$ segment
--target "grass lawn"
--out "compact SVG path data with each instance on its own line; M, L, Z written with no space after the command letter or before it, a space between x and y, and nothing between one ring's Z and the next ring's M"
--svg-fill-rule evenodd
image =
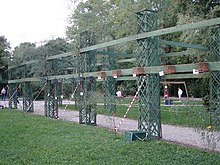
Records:
M162 141L149 141L143 142L137 141L130 143L125 143L123 136L112 132L106 129L91 126L81 125L61 120L50 119L43 116L20 112L21 111L6 109L0 110L0 164L7 164L11 165L22 164L34 164L38 165L45 164L79 164L83 165L88 164L117 164L161 164L165 165L176 164L187 165L191 164L202 165L217 165L220 161L220 154L212 152L200 150L174 144L170 144Z
M173 103L177 106L162 106L160 107L161 111L161 119L163 124L168 124L186 126L197 127L204 128L210 125L210 117L208 112L206 111L204 106L203 106L201 101L193 101L187 102L189 101L177 102L179 101ZM115 116L119 117L123 117L125 113L132 98L123 98L122 102L121 100L116 100L116 105L117 103ZM135 101L128 113L127 118L138 120L138 105L137 101ZM104 106L102 105L98 105L96 110L98 114L111 115L111 112L104 110ZM68 109L72 110L76 110L76 106L68 105L67 108ZM161 102L161 105L164 105L164 102ZM66 106L61 106L62 109Z

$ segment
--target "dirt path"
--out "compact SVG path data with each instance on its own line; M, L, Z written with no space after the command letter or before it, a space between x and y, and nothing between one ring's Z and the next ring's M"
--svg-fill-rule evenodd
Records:
M220 139L218 142L218 138L220 138L220 132L210 132L203 130L204 131L199 131L193 128L176 126L163 124L162 127L162 139L168 141L170 141L200 148L205 149L214 150L220 152ZM61 119L70 121L79 123L79 112L75 111L65 110L59 110L59 118ZM99 115L97 115L97 126L113 129L114 125L113 121L111 116ZM138 128L138 124L137 120L125 119L118 129L120 132L124 132L130 130L135 130ZM35 101L34 104L34 108L35 114L44 115L44 101ZM115 122L117 126L121 119L121 118L115 117ZM63 104L70 104L70 102L68 101L64 101Z

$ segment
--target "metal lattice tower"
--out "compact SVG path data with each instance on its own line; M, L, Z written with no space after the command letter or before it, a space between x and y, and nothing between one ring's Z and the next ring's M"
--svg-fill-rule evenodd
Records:
M213 128L220 128L220 71L211 71L210 76L210 108L211 124ZM216 57L216 61L220 61L220 28L216 28L211 30L211 35L210 33L211 38L210 43L210 50L212 54Z
M83 73L88 72L92 72L96 70L96 58L94 50L89 52L81 53L78 57L78 64L79 69L78 71L81 83L80 94L80 101L79 105L80 107L79 114L79 118L80 124L96 125L96 102L93 100L96 89L96 83L94 77L91 76L86 78L83 78ZM80 34L80 48L90 46L95 44L95 36L93 32L90 32L86 31Z
M9 92L8 90L9 96L9 108L13 108L17 109L17 99L18 99L17 95L17 91L16 84L9 84ZM13 70L9 70L8 75L10 80L11 78L12 80L13 74Z
M79 97L76 97L80 95L76 93L78 92L76 91L80 91L77 89L81 88L79 86L79 81L77 84L77 80L73 78L68 81L71 83L71 100L72 98L75 102L75 108L77 108L78 98Z
M22 88L23 96L23 111L26 112L34 112L33 100L32 96L31 83L32 82L24 82L23 85L23 90ZM27 74L27 67L25 66L23 66L22 69L23 78L26 78Z
M28 112L34 112L33 100L32 96L31 83L32 82L24 82L23 85L23 111Z
M111 112L115 112L116 110L116 105L115 92L116 94L115 88L116 80L111 76L107 76L109 77L104 77L103 85L104 93L104 107L106 111ZM106 71L115 69L114 68L115 64L115 60L113 56L109 55L105 55L103 58L103 69Z
M9 84L9 108L13 108L17 109L17 103L18 99L17 92L16 84Z
M140 86L141 82L144 81L144 83L140 91L138 98L138 129L145 130L149 139L153 137L158 138L162 137L161 132L161 128L160 105L160 79L159 74L148 74L146 79L143 81L144 76L138 76L138 86ZM151 37L149 38L137 40L138 48L138 57L137 59L138 63L138 67L153 66L160 66L159 55L158 37ZM150 10L144 10L137 13L137 32L140 33L152 31L157 29L157 12Z
M48 80L47 86L47 90L44 91L46 91L45 94L45 116L52 118L53 118L57 119L58 117L58 105L57 88L57 84L58 84L57 80Z
M63 98L62 99L63 95L63 89L64 79L60 80L58 82L57 92L58 100L58 105L62 106L62 102Z

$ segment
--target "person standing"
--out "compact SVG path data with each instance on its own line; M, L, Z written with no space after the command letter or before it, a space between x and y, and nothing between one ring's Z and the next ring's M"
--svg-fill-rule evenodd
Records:
M166 100L167 100L169 96L167 85L165 85L164 90L164 103L165 101Z
M123 96L121 91L120 90L116 92L117 98L121 100L122 101Z
M181 99L183 92L181 88L178 88L178 94L179 100L181 103Z
M1 91L2 99L4 102L6 98L6 90L4 86Z

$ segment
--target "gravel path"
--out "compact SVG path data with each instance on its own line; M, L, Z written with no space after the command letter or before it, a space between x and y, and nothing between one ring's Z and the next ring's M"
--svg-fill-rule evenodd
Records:
M200 130L200 131L193 128L176 126L164 124L162 126L162 139L164 140L182 144L199 148L212 150L220 152L220 132L209 132L204 130ZM79 122L79 112L75 111L63 110L59 110L59 118L65 120L67 120L73 122ZM111 116L99 115L97 115L97 126L108 128L113 130L114 124ZM137 130L138 126L138 122L136 120L126 119L125 119L118 129L120 132L124 132L130 130ZM44 115L44 101L35 101L34 104L34 108L35 114ZM115 117L115 122L117 126L121 119L121 118ZM70 102L68 101L63 101L63 104L70 104Z

